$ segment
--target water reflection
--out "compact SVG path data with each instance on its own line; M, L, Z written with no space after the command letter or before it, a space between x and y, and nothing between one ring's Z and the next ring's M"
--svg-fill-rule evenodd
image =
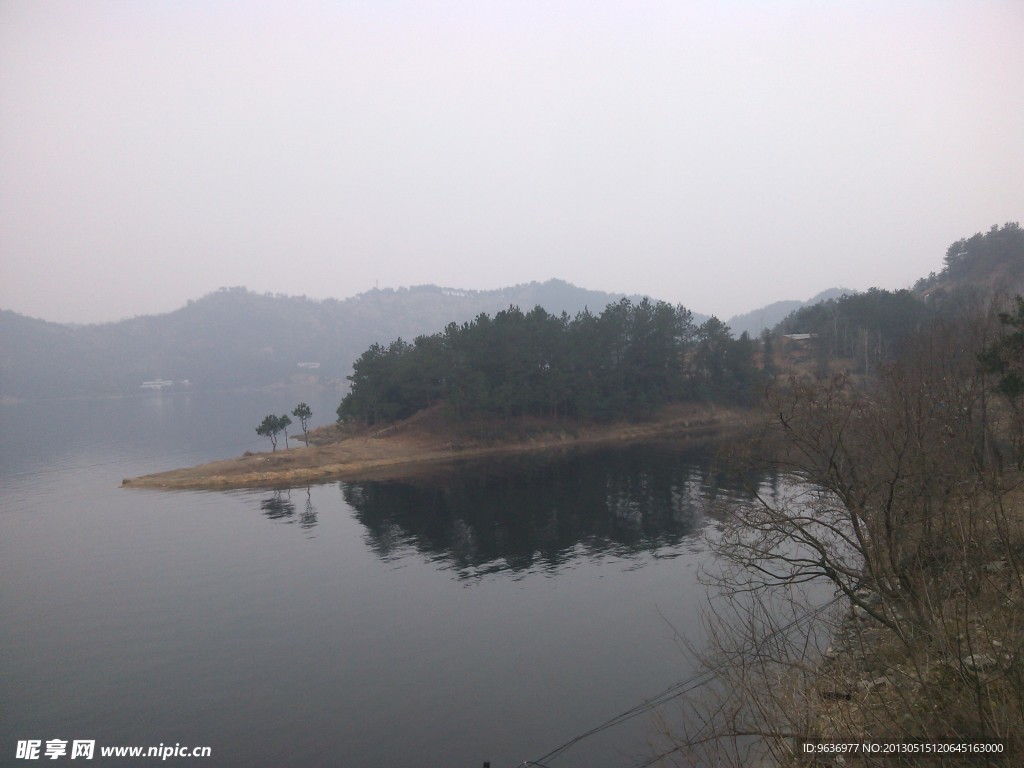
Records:
M367 531L367 543L379 557L391 561L415 551L468 577L499 571L556 570L577 557L630 556L647 552L672 557L671 548L702 528L707 503L720 495L738 496L750 478L731 477L718 473L710 452L683 452L647 446L618 451L579 453L554 461L520 460L471 468L409 483L341 483L343 497Z
M261 500L260 509L269 520L288 522L298 522L300 527L307 530L311 529L317 525L317 514L311 498L311 487L303 489L286 489L275 490L272 495ZM296 505L292 498L293 490L298 494L305 492L305 499L301 502L304 510L296 515Z

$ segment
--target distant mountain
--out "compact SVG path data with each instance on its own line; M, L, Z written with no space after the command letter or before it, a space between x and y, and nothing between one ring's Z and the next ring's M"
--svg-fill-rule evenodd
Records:
M145 381L153 387L216 389L262 388L301 381L344 389L353 361L374 342L385 344L399 337L409 340L442 330L449 322L465 323L482 313L492 315L513 305L528 311L538 304L551 313L575 315L587 307L596 314L625 295L582 289L558 279L487 291L452 289L432 285L370 291L345 300L315 301L307 298L253 293L241 288L220 289L169 313L95 325L57 324L0 310L0 399L31 399L139 393ZM1024 231L1014 222L953 243L946 253L944 269L918 281L912 294L932 305L966 291L1024 293ZM783 300L727 320L736 337L745 331L754 336L777 325L795 311L833 300L849 292L835 287L803 302ZM874 294L848 304L859 306L876 298ZM695 325L708 317L694 314Z
M258 388L299 380L343 388L354 360L371 344L437 332L450 322L465 322L483 313L492 314L514 305L527 310L539 305L555 315L564 311L573 316L587 307L596 314L625 295L586 290L558 279L489 291L451 289L431 285L397 289L373 290L345 300L314 301L306 298L253 293L241 288L220 289L169 313L95 325L64 325L25 317L10 311L0 311L0 397L26 399L137 393L144 382L170 382L164 386L212 389Z
M830 288L805 301L792 300L775 302L760 308L731 318L726 322L734 336L739 336L745 331L752 337L758 337L764 329L770 329L774 327L791 313L803 307L812 305L847 294L852 294L856 291L839 288Z

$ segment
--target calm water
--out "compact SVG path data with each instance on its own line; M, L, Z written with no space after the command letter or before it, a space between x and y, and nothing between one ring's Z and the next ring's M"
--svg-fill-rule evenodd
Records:
M695 574L703 559L703 502L713 484L707 456L662 449L563 457L549 464L522 462L443 475L421 485L333 483L284 492L172 493L119 489L123 477L264 448L253 429L263 416L309 401L317 424L330 422L337 399L305 395L148 395L105 402L62 402L0 406L0 764L29 764L14 759L17 740L86 739L101 745L183 745L212 747L212 759L166 762L230 766L431 766L511 768L536 758L686 677L693 669L674 632L692 633L704 595ZM641 717L580 743L548 765L626 767L650 755L651 721Z

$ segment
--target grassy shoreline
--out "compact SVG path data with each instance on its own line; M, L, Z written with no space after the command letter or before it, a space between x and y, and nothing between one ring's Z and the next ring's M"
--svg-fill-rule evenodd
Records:
M600 424L542 420L493 421L453 424L437 409L419 413L408 420L382 428L346 434L333 425L311 431L307 446L272 452L251 454L122 480L121 488L216 490L293 487L339 480L356 481L406 478L462 462L522 454L638 443L670 438L684 440L704 439L752 427L758 422L757 411L688 404L665 409L649 421Z

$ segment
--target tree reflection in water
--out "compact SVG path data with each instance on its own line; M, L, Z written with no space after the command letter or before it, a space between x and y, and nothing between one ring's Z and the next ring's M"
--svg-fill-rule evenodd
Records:
M450 470L410 483L340 483L343 496L367 531L368 544L381 559L395 559L415 551L458 572L465 579L498 571L557 570L576 558L629 557L666 549L697 533L703 527L707 505L718 496L743 496L742 487L753 479L732 477L716 472L711 451L684 452L663 447L644 446L612 451L575 453L553 460L517 459Z
M311 488L307 487L303 489L280 489L274 491L272 495L260 501L260 508L264 515L270 520L290 522L298 522L301 528L307 530L311 529L317 525L317 514L311 499ZM296 518L296 506L291 498L292 490L299 492L305 491L305 499L302 512Z

